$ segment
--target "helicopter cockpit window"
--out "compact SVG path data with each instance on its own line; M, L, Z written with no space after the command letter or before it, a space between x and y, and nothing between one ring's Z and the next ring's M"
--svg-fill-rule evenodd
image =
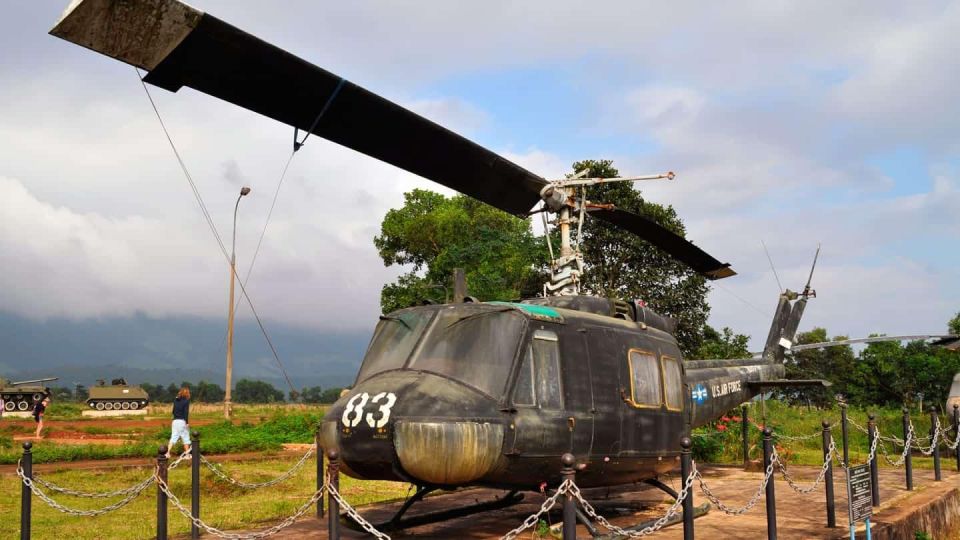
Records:
M660 407L662 403L661 396L661 376L659 362L654 354L634 349L629 352L629 360L631 375L632 396L633 404L640 407Z
M667 408L671 410L682 410L683 391L682 384L683 384L681 371L679 363L677 359L669 356L662 356L661 360L663 364L664 385Z
M513 404L523 406L533 406L539 403L540 407L547 409L562 409L562 392L559 368L559 355L558 336L553 332L542 330L537 330L523 358L515 387Z
M524 317L512 308L494 308L481 304L462 304L453 308L442 308L427 334L419 351L408 366L412 369L428 371L447 376L477 388L493 397L502 395L524 327Z
M380 372L403 367L425 330L434 313L433 311L413 310L406 310L382 316L369 346L357 378L358 383Z

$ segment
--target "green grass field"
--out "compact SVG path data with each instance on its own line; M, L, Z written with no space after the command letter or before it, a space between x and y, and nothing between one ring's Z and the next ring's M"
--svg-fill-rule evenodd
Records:
M270 526L295 512L312 494L315 488L315 462L312 457L293 477L278 485L251 491L238 488L221 480L204 467L201 476L201 516L205 522L223 530L249 529ZM68 538L77 540L126 539L154 538L156 530L156 488L152 485L130 504L116 511L96 517L76 517L61 513L34 497L32 527L32 538L39 540ZM132 485L152 474L152 468L137 467L112 469L103 471L67 470L42 475L45 479L58 485L85 491L108 491ZM341 475L341 492L350 502L358 505L401 498L408 494L408 485L394 482L368 481L360 482ZM222 468L233 477L248 482L261 482L275 478L292 467L298 458L292 456L241 463L228 461ZM19 480L15 475L5 474L0 478L0 538L17 538L19 531L20 493ZM190 502L190 464L186 462L169 474L169 481L175 495L189 508ZM102 508L123 498L86 499L52 493L59 503L77 509ZM190 524L171 504L169 508L169 531L171 536L189 534ZM316 515L312 508L306 515Z

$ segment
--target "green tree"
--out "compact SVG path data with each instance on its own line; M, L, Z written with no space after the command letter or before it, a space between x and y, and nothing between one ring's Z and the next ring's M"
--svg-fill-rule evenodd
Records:
M582 248L586 270L584 285L587 290L599 295L627 299L642 299L659 313L677 319L678 323L676 337L685 356L694 355L702 343L704 328L709 312L706 296L709 289L704 278L669 255L633 234L599 220L592 220L583 230ZM630 182L616 182L591 186L588 191L588 199L600 203L613 203L619 208L646 216L681 236L685 235L684 224L672 207L646 201ZM573 163L575 174L589 168L590 176L607 178L620 176L611 160L586 160Z
M314 386L312 387L306 387L302 389L301 395L305 403L322 403L323 389L319 386Z
M405 201L403 208L389 210L383 220L380 233L373 240L385 265L412 265L411 271L399 277L397 281L383 286L380 305L385 313L419 303L426 299L438 302L450 301L452 294L452 271L457 267L465 269L470 294L484 300L510 300L539 289L546 257L542 242L532 234L530 221L515 217L464 195L449 197L427 190L416 189L404 195Z
M329 388L323 391L320 398L320 403L329 404L336 402L338 400L343 389L342 387L332 387L334 388Z
M234 393L234 399L240 403L271 403L284 401L284 393L268 383L263 381L247 379L244 378L237 381Z
M151 401L160 402L166 401L166 391L162 385L149 383L142 383L140 386L145 390L148 396Z
M207 403L222 402L225 397L225 390L219 385L201 380L192 391L192 395L196 401L206 402Z
M792 403L825 407L832 403L836 394L840 394L850 401L859 400L862 388L856 376L856 359L851 346L838 346L821 349L813 349L797 352L788 356L785 362L787 379L823 379L831 382L832 386L827 388L819 387L794 387L786 389L780 395ZM847 336L835 336L830 339L825 328L814 328L812 331L799 333L796 340L797 344L805 344L847 339Z
M729 327L725 327L719 332L709 325L704 325L703 340L698 348L691 358L696 359L731 359L748 358L750 354L748 348L749 336L742 334L736 334Z
M960 311L948 322L948 333L955 335L960 335Z

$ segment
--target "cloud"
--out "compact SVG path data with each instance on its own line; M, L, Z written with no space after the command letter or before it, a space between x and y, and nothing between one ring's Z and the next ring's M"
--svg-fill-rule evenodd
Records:
M958 192L957 96L960 84L956 54L959 4L936 2L894 3L675 5L616 1L597 6L573 2L337 3L289 2L282 11L263 4L197 0L197 6L503 153L508 158L547 178L561 177L577 159L611 156L625 175L676 170L677 181L641 185L649 199L674 205L687 223L690 237L742 273L722 285L757 308L750 307L718 286L711 296L714 323L764 337L776 289L758 240L768 242L786 287L802 286L816 242L824 242L824 256L815 283L822 292L806 319L843 333L940 327L960 300L955 278ZM13 6L0 25L0 47L9 52L0 63L0 149L0 252L6 265L0 307L35 316L95 317L136 312L221 317L226 301L225 264L132 69L45 35L63 6L37 3ZM404 190L437 185L312 136L290 163L249 285L264 316L313 328L366 327L378 311L379 288L400 270L383 266L370 242L385 211L401 204ZM175 94L150 89L221 235L229 233L238 185L254 188L239 208L237 248L241 274L245 274L291 150L292 132L284 126L186 88ZM551 95L574 89L538 139L519 143L498 133L498 126L542 117L510 105L517 72L532 80L549 73ZM908 179L873 164L870 159L905 147L917 150L924 169ZM467 76L491 81L489 94L447 95L436 88ZM583 155L569 149L579 143L603 156Z

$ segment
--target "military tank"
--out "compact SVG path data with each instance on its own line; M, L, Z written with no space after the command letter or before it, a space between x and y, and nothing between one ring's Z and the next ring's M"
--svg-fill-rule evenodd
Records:
M0 401L3 405L4 412L27 411L31 410L34 403L51 394L50 388L42 385L41 383L58 380L58 377L12 382L0 379Z
M89 388L89 396L85 403L92 409L100 411L107 410L136 410L146 407L149 402L149 395L142 387L128 385L124 378L112 379L110 386L106 384L104 380L98 380L96 386Z

